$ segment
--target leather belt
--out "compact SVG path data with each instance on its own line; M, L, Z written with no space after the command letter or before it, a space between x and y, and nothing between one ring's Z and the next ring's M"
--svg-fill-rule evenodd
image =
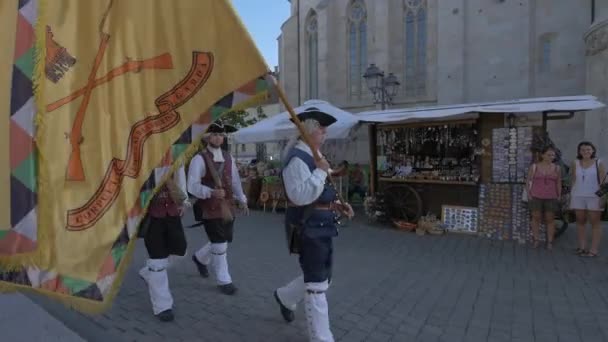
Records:
M314 203L313 208L317 210L321 210L334 211L338 209L334 203L329 203L327 204L315 204ZM288 203L288 207L301 207L303 206L298 206L290 202Z
M333 203L330 204L317 204L313 206L314 209L321 210L327 210L332 211L337 209Z

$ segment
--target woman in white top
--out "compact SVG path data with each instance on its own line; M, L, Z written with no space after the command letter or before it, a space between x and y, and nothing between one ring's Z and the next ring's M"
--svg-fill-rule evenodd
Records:
M595 192L599 190L601 182L605 181L606 170L604 165L596 156L596 149L594 145L589 142L581 142L578 147L578 152L577 159L572 166L572 176L571 209L575 210L577 225L578 246L576 250L576 254L584 257L596 257L599 253L599 244L601 237L601 214L604 210L601 198L595 195ZM586 225L588 219L592 227L592 241L590 250L586 250Z

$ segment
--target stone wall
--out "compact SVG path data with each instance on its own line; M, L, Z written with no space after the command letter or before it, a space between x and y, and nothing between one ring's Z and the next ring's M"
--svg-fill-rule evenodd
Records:
M566 0L504 1L470 0L426 0L428 9L427 40L427 91L425 95L407 98L401 90L395 101L395 107L403 107L490 101L532 97L582 95L588 90L600 94L602 80L591 80L596 86L586 86L586 79L590 71L586 65L584 37L591 20L590 4ZM292 16L283 26L280 51L281 82L294 107L307 100L306 44L305 27L307 15L314 10L319 22L319 97L347 110L357 112L375 108L369 92L360 98L350 97L348 91L348 78L347 9L351 0L292 0ZM367 16L367 63L374 63L387 72L394 72L403 83L404 77L404 0L366 0ZM574 153L576 143L588 136L595 125L585 122L586 115L577 115L574 119L550 122L548 127L553 138L566 155ZM539 68L542 54L542 40L545 36L550 38L550 69L546 71ZM300 21L300 93L298 97L297 30L298 1ZM605 55L597 54L588 58L591 63L601 65ZM593 78L599 78L598 66L594 66ZM608 11L598 4L597 15Z
M596 20L585 35L587 63L587 89L588 93L597 97L601 101L608 104L608 2L603 1L603 4L597 4ZM588 113L585 126L585 137L595 143L600 151L600 155L604 157L604 160L608 160L608 127L608 109L605 108Z

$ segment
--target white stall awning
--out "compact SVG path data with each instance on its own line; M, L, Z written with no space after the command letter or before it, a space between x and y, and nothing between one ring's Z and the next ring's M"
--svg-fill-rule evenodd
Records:
M511 113L515 114L541 112L566 112L587 111L601 108L606 105L599 101L593 96L585 95L582 96L555 97L520 99L505 101L470 104L463 104L436 106L367 111L355 115L363 122L388 123L396 123L417 122L449 119L453 120L477 118L479 113Z
M290 121L290 116L288 112L283 112L261 121L251 126L242 129L233 134L234 142L241 144L252 143L261 143L285 140L290 138L297 133L297 129L294 123ZM328 102L319 100L308 100L303 105L293 109L296 113L300 113L310 107L315 107L322 111L335 117L337 121L328 128L328 139L347 139L351 131L359 122L359 118L351 113L334 106Z

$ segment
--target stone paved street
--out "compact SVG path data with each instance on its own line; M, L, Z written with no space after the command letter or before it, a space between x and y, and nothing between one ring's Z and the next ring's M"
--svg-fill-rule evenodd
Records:
M342 229L336 244L334 279L328 295L333 333L338 341L497 341L548 341L587 342L608 340L608 277L605 257L584 260L572 255L574 227L557 242L553 253L517 245L457 235L420 237L413 234L370 226L361 219ZM136 274L145 259L145 249L140 241L132 266L113 308L102 316L88 317L56 307L53 312L69 326L91 341L193 341L306 341L305 319L300 306L295 323L288 325L283 322L272 295L274 289L292 279L298 272L296 259L287 255L282 232L282 215L254 212L249 218L241 218L237 225L236 240L230 247L229 258L233 278L240 291L236 297L220 296L211 280L201 280L188 257L172 268L170 278L176 305L176 323L160 323L152 316L146 287ZM201 230L188 228L189 250L194 251L206 240Z
M21 342L43 341L64 342L85 342L80 336L68 328L58 320L21 293L16 292L14 293L6 293L0 294L0 341Z

